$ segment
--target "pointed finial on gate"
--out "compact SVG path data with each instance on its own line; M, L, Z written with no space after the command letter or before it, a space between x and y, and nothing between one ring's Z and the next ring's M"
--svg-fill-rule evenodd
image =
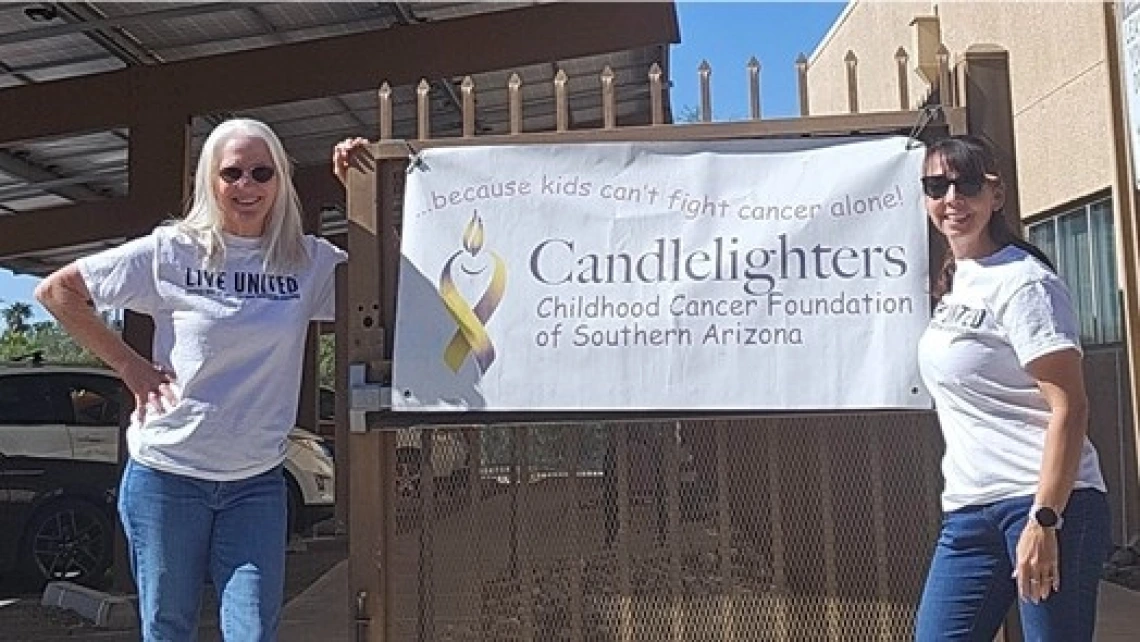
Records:
M464 78L460 86L462 98L462 136L466 138L474 136L475 122L475 113L474 94L475 84L471 76L467 74Z
M897 72L899 92L899 109L904 111L909 109L909 85L908 72L907 68L909 59L908 53L904 47L900 46L895 54L895 58L897 65Z
M417 97L418 140L427 140L430 133L430 104L429 100L430 92L430 85L426 79L422 78L416 89Z
M951 73L949 63L950 55L948 50L943 42L937 50L936 57L938 68L938 87L940 103L947 106L952 106L954 104L953 88L951 80Z
M513 72L508 80L509 113L510 127L510 134L515 135L521 133L522 125L521 78L517 72Z
M751 120L759 120L761 116L760 79L761 64L755 56L752 56L747 63L747 69L749 88L749 94L750 116Z
M568 76L564 70L560 68L554 78L554 83L556 107L556 131L563 132L567 130L569 117L568 110L566 85L568 80Z
M651 110L652 124L659 125L664 123L663 94L663 72L660 65L654 62L650 68L648 76L650 83Z
M604 129L613 129L616 125L616 102L614 82L615 78L615 74L611 66L607 64L604 67L600 76L602 87L602 93L603 125Z
M700 99L699 112L699 120L702 122L711 122L712 118L711 95L711 77L712 69L707 60L702 60L698 68Z
M381 85L378 91L378 112L379 136L379 140L390 140L392 137L392 90L389 83L385 80Z
M810 112L808 98L807 80L808 60L805 54L801 52L797 58L795 64L797 69L799 98L800 104L800 112L801 116L808 116Z
M848 107L850 113L858 113L858 84L857 71L858 59L853 50L848 50L844 58L846 69L846 75L848 94Z

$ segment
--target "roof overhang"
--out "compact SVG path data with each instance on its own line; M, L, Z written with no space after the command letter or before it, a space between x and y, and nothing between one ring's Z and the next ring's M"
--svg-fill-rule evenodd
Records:
M569 75L571 122L578 127L596 124L601 105L600 70L608 64L616 74L619 123L648 123L650 106L647 73L654 61L667 70L668 45L680 39L672 3L281 3L251 4L217 3L72 3L41 5L57 12L48 23L32 23L26 5L0 7L0 125L0 267L40 275L76 257L143 232L176 210L184 190L189 159L213 125L234 113L259 119L275 128L298 167L298 180L316 208L341 192L327 170L329 151L336 140L351 135L376 136L376 90L386 80L394 89L394 136L415 137L416 85L424 78L430 83L432 137L458 136L461 123L460 82L471 75L477 89L477 133L498 134L508 131L507 78L514 71L522 77L525 131L548 131L554 127L552 78L559 69Z

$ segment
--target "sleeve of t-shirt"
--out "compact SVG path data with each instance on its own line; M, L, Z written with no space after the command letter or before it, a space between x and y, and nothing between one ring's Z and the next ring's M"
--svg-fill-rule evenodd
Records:
M324 239L315 239L313 260L314 278L317 287L311 319L318 321L330 321L334 319L336 307L335 302L335 274L337 265L347 260L347 253Z
M1006 330L1011 345L1023 367L1037 358L1056 351L1072 348L1080 350L1080 327L1069 292L1059 278L1035 280L1020 287L1014 292L1000 314L999 321Z
M78 269L92 297L92 301L98 310L123 309L150 315L159 309L161 301L156 284L156 237L152 234L129 241L123 244L76 260Z

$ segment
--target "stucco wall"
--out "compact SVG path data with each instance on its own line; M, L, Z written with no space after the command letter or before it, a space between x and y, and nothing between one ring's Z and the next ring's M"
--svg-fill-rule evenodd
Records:
M913 34L909 24L915 15L931 15L931 2L910 3L873 1L869 2L852 1L809 60L808 79L809 104L812 114L846 113L848 109L845 55L852 50L858 58L859 111L899 110L896 52L900 46L905 47L911 57L908 67L908 85L912 106L924 97L928 88L915 70Z
M813 114L847 112L844 57L849 49L859 57L860 111L894 110L899 108L895 51L902 44L911 56L909 77L912 106L928 91L924 81L915 73L914 28L909 25L915 16L939 14L943 41L956 61L972 43L994 43L1008 49L1010 60L1022 215L1031 217L1110 186L1114 162L1109 134L1108 80L1102 7L1099 3L945 2L905 3L854 0L811 58L808 74L809 98Z

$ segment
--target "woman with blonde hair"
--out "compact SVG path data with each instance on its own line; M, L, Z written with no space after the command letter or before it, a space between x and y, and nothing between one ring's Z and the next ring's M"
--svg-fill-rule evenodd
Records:
M120 246L77 260L44 279L35 295L71 335L116 370L135 399L135 408L127 434L129 457L120 485L119 512L128 540L131 566L138 590L143 641L181 642L195 639L203 585L211 579L220 603L219 623L225 640L268 641L275 640L283 592L286 541L287 490L282 472L288 434L295 421L306 332L310 321L331 319L334 311L334 270L347 255L324 240L304 234L289 160L278 137L264 123L238 118L219 124L205 140L196 170L192 199L184 217ZM96 309L126 308L154 319L153 362L143 358L101 322Z

